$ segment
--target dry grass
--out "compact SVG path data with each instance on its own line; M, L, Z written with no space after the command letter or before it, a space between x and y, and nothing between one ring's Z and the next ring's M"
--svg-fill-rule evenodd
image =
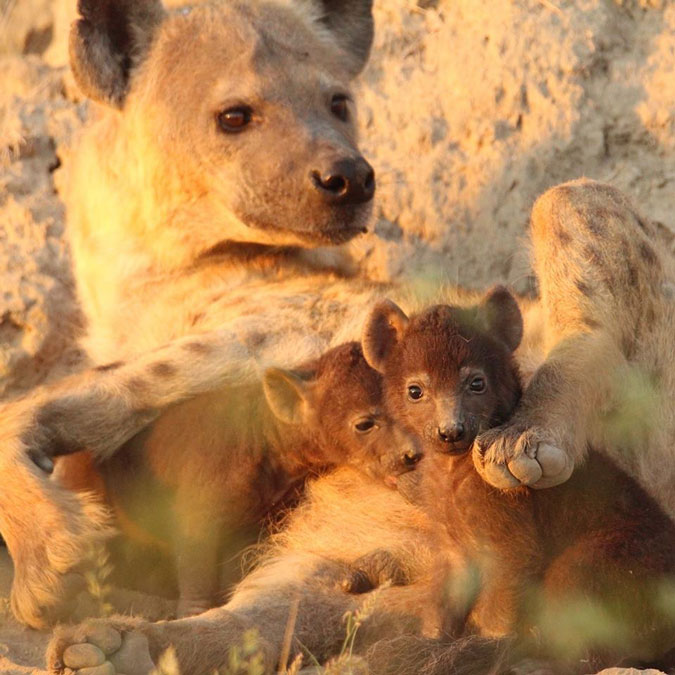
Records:
M93 546L88 556L92 563L85 575L85 579L87 590L90 595L95 601L97 605L97 614L102 617L109 616L113 613L113 607L110 601L112 590L109 580L110 575L113 571L113 567L109 559L109 554L103 544L98 544Z

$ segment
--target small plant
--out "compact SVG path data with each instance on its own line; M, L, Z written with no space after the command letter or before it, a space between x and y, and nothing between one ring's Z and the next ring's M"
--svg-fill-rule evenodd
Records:
M85 581L88 592L97 604L99 616L109 616L113 613L114 609L110 601L110 597L112 589L108 581L108 579L113 569L113 567L109 560L109 554L103 544L97 544L92 546L86 557L92 562L89 570L85 574Z
M346 625L345 632L345 638L339 655L327 662L321 671L327 675L365 675L369 672L367 662L361 657L354 654L355 641L359 630L368 619L372 616L382 592L391 585L389 581L368 594L360 607L353 611L346 612L343 617Z
M303 653L298 653L288 668L280 671L281 675L297 675L302 667L303 661Z
M171 645L160 655L156 668L152 671L151 675L180 675L180 671L175 650Z
M257 629L252 629L245 632L242 637L241 645L233 645L230 649L228 655L228 663L226 667L219 671L220 675L263 675L265 672L265 665L264 654L260 646L260 637Z

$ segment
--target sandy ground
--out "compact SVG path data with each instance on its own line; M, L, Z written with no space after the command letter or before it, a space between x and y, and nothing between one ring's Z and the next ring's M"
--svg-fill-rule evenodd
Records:
M21 625L14 618L11 612L8 599L11 586L13 569L11 560L5 548L0 548L0 675L15 675L26 673L45 673L44 653L49 639L49 633L37 631ZM151 620L157 620L170 617L175 607L175 602L161 598L127 590L111 589L106 598L117 613L141 615Z
M0 553L0 614L0 672L4 675L17 675L27 673L43 673L44 662L43 657L48 638L45 634L22 626L15 621L9 608L8 597L12 576L12 565L6 550L2 549Z
M374 231L356 244L363 266L381 280L422 273L477 287L504 280L522 292L533 288L525 239L529 211L534 198L552 184L583 175L610 182L630 194L648 217L659 223L663 246L675 249L675 76L675 0L375 0L377 29L372 59L358 89L364 150L379 175ZM9 396L75 368L82 358L75 341L81 322L74 294L64 230L64 209L59 197L73 138L88 115L88 104L81 100L66 65L66 33L76 0L0 0L0 355L0 395ZM13 624L4 600L0 600L0 672L27 672L38 663L42 638ZM1 594L6 599L11 571L5 558L0 566Z

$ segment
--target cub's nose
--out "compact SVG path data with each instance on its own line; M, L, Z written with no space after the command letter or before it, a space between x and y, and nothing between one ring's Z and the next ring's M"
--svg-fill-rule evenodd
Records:
M402 462L404 466L409 467L414 467L423 457L423 453L415 449L410 449L402 455Z
M465 434L465 425L461 422L454 422L456 423L441 425L438 429L438 434L441 441L445 443L451 443L461 441Z
M366 160L361 157L338 160L321 169L317 169L311 172L311 179L314 186L326 201L335 204L356 204L368 202L372 199L375 191L375 175L373 170Z

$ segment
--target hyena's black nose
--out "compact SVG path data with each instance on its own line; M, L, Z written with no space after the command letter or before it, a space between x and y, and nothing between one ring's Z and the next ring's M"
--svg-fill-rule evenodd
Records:
M311 174L313 184L327 201L337 204L356 204L370 201L373 197L375 190L375 175L373 170L366 160L361 157L342 159L334 162L322 170L314 170Z
M442 442L447 443L457 442L463 439L465 432L465 425L461 422L454 422L456 423L441 425L438 429L438 435Z

